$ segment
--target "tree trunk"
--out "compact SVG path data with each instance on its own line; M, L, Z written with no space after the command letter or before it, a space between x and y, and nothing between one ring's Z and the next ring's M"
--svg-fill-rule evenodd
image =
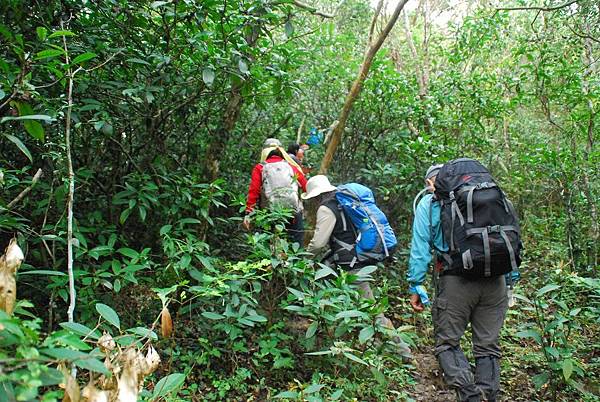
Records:
M341 138L354 103L360 92L363 84L369 72L372 61L398 19L400 13L408 0L403 0L398 3L392 15L383 30L374 42L370 43L360 68L359 73L352 86L350 91L347 95L338 119L338 123L332 131L331 140L328 146L320 167L319 174L326 174L330 166L338 146L341 142Z

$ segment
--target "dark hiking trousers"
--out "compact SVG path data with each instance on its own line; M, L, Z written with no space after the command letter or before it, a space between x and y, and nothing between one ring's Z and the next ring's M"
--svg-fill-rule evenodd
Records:
M286 229L289 237L292 242L298 243L302 248L304 245L304 233L303 214L301 210L295 213L293 218L286 224Z
M463 277L451 275L439 276L437 283L436 297L433 304L432 315L434 326L435 352L446 382L457 390L459 401L480 401L482 397L490 401L495 401L499 391L500 381L499 359L501 355L499 344L499 335L508 306L505 278L501 276L476 280L469 280ZM460 340L470 322L471 325L473 350L476 366L474 377L467 360L460 346Z

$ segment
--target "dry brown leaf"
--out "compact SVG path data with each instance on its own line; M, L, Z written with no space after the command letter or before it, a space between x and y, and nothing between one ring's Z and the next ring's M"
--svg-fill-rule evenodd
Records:
M109 402L109 393L106 391L102 391L96 388L96 387L93 383L89 383L82 391L82 396L86 402Z
M108 354L108 353L113 351L116 347L116 343L113 338L108 332L104 331L103 335L100 337L97 343L99 347L102 352Z
M62 402L80 402L81 397L80 394L80 390L77 382L75 378L70 374L68 370L65 366L61 364L57 367L63 373L65 381L64 383L59 384L59 387L64 389L65 393Z
M173 324L171 316L169 311L166 306L162 308L161 317L161 333L164 338L168 338L172 335L173 331Z

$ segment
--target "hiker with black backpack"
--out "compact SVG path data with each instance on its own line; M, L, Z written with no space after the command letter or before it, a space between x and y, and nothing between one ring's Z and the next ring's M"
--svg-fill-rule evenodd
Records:
M304 200L313 199L318 205L314 235L307 248L307 252L315 256L319 255L324 249L329 249L322 261L329 266L345 270L352 274L356 274L363 268L370 265L375 265L389 257L393 252L397 243L394 233L382 211L376 205L372 191L365 186L355 183L350 183L336 187L330 184L329 179L323 175L317 175L307 180L307 193L301 194ZM359 280L354 283L364 298L374 299L373 293L368 281ZM376 319L377 324L392 330L394 329L392 322L381 312ZM404 356L410 357L410 349L399 337L393 337L394 341Z
M268 138L263 144L263 149L261 153L261 161L254 166L251 177L251 182L249 187L243 224L247 231L251 227L251 215L257 205L262 208L287 208L293 211L293 216L287 224L286 229L291 240L303 247L304 239L303 214L302 205L299 198L299 188L306 192L306 180L301 168L288 154L282 147L281 141L274 138Z
M497 401L500 387L500 358L499 335L508 306L513 281L517 279L521 247L519 222L512 204L484 166L473 159L460 158L441 165L432 165L426 172L427 193L416 206L415 211L408 275L410 303L415 312L421 312L430 302L423 283L433 252L436 256L433 272L434 299L432 307L436 356L447 384L455 389L458 401ZM474 374L460 346L460 341L469 323L471 327L475 362Z

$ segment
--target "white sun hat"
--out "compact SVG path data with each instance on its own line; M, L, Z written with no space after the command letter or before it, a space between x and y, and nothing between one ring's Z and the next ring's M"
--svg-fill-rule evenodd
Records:
M331 185L328 178L324 175L316 175L308 180L306 187L308 192L301 194L302 199L306 200L317 196L323 193L338 190L335 186Z

